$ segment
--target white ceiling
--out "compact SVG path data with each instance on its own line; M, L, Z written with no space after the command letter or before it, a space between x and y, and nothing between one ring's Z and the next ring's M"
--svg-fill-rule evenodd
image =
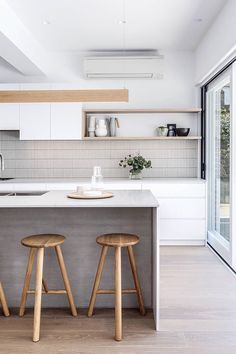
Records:
M106 52L110 54L124 50L139 52L148 51L153 54L157 51L178 51L182 50L193 51L227 1L228 0L0 0L0 82L17 82L72 81L82 77L82 58L92 51L95 55ZM119 22L125 19L125 25ZM45 25L45 21L51 23Z
M218 13L226 2L226 0L6 0L7 3L23 23L44 48L50 51L77 51L122 50L124 45L123 27L125 27L125 47L130 50L143 49L193 50L209 27ZM118 24L125 17L126 25ZM49 21L51 25L43 25L43 21ZM200 17L201 21L197 21Z

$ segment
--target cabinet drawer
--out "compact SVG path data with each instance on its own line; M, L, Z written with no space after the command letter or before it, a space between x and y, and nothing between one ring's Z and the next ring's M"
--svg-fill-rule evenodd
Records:
M167 219L169 220L164 219L160 220L161 240L204 240L206 237L206 221L204 220L182 220L174 219L176 220Z
M197 198L188 199L182 198L183 199L178 199L158 198L158 201L160 205L160 215L161 219L205 219L206 217L206 210L205 199L201 198L197 199Z
M191 184L185 183L178 183L174 184L170 183L161 183L153 185L151 184L146 184L144 183L142 187L144 188L142 189L150 189L154 195L158 198L164 197L169 198L167 197L180 198L194 198L198 197L200 198L204 198L206 194L205 187L206 187L205 183L189 183Z

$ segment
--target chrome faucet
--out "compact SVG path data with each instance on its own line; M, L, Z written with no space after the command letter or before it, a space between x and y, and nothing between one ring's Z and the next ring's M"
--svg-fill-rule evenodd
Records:
M0 152L1 169L1 171L4 171L5 166L4 165L4 158L2 154Z

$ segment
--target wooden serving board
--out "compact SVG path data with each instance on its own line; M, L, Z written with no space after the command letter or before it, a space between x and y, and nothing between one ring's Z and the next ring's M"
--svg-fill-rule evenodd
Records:
M71 193L67 195L68 198L79 199L101 199L110 198L114 196L115 195L111 192L103 191L101 195L99 196L92 196L84 195L83 193L75 192Z

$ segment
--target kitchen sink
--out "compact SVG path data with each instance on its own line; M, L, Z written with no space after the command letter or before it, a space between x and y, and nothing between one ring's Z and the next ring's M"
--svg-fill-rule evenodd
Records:
M41 196L47 193L49 191L23 191L21 192L2 192L1 191L0 196Z
M9 177L10 178L5 177L0 177L0 181L5 181L14 179L15 178L11 178Z

